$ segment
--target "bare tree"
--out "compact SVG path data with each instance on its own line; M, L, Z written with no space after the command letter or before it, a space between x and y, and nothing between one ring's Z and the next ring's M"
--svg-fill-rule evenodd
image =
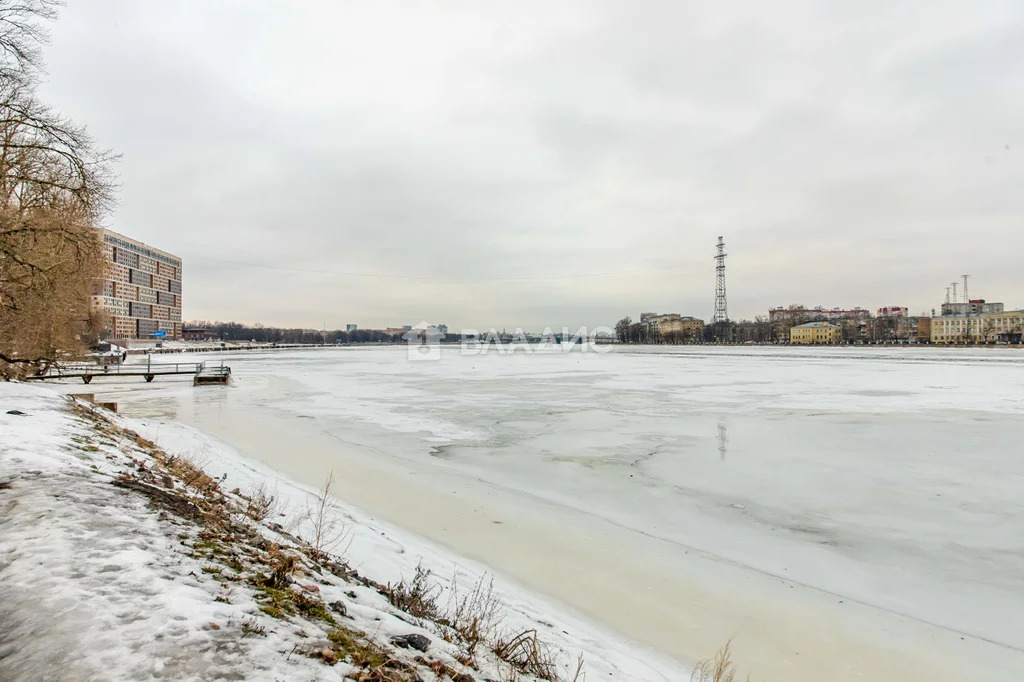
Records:
M334 485L334 474L333 469L325 480L312 503L307 505L305 519L309 525L311 534L308 540L313 550L318 557L323 559L332 553L337 553L338 548L349 536L348 528L344 523L339 505L333 495Z
M615 330L619 341L623 343L629 342L628 333L632 321L630 317L626 316L618 321L615 326Z
M768 319L763 316L759 315L755 316L754 325L754 341L757 343L767 343L771 341L771 325Z
M982 335L980 341L983 343L988 343L996 341L996 326L995 321L991 318L982 318L980 322L982 326Z
M48 36L42 23L56 19L58 8L64 4L59 0L3 0L0 4L0 79L21 83L29 82L42 71L43 65L41 46L46 43Z
M111 205L113 184L110 167L114 155L97 149L85 129L60 115L38 99L33 87L41 66L40 47L46 35L39 23L54 18L59 3L46 0L0 1L0 377L21 376L38 364L46 365L80 348L93 318L90 308L90 285L102 271L101 246L95 226Z

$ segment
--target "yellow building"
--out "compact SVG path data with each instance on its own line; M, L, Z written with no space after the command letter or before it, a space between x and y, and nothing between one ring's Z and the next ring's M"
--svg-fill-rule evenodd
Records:
M841 327L827 322L811 322L790 328L790 344L812 345L837 344L841 341Z
M941 344L962 344L1006 342L1019 343L1024 332L1024 310L984 313L972 316L951 315L932 318L930 338L932 343Z

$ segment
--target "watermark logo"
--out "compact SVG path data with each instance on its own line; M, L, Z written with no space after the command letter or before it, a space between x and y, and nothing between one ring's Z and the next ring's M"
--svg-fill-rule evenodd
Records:
M601 326L593 328L581 327L573 330L565 326L557 331L549 327L539 334L529 334L519 327L512 332L502 331L493 328L484 332L474 329L462 329L457 336L446 335L430 324L421 323L406 333L403 337L408 344L408 356L410 360L436 360L441 358L442 344L456 350L462 355L477 356L491 354L505 355L514 354L589 352L604 353L612 349L611 343L616 337L613 329Z
M410 360L418 361L425 360L439 360L441 356L440 343L445 334L433 325L422 321L403 335L403 339L408 343L407 354Z

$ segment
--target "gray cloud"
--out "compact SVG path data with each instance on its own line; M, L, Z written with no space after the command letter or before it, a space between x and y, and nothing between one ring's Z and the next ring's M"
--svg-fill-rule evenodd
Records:
M648 309L709 317L712 309L714 240L723 233L730 247L729 285L732 316L752 316L775 304L935 307L952 277L970 271L973 293L1024 306L1021 266L1024 165L1024 9L1016 2L737 2L706 2L422 3L147 3L76 0L53 28L46 95L123 155L120 205L109 225L183 256L186 264L186 316L310 326L383 326L431 319L455 326L597 325Z

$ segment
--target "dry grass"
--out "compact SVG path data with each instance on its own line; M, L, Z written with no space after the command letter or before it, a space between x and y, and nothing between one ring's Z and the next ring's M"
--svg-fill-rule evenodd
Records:
M266 636L266 629L255 617L249 617L241 623L241 630L244 637L252 635L262 636Z
M731 639L712 657L698 662L691 676L691 682L737 682L737 670L732 660ZM749 676L744 679L749 682Z
M456 659L463 665L476 668L476 653L481 645L487 646L505 667L501 671L504 682L512 682L527 677L554 682L563 682L560 654L539 638L538 632L534 629L502 636L497 635L503 620L503 608L493 588L493 578L484 575L465 594L459 591L456 576L452 580L452 589L447 604L442 608L438 602L443 590L432 577L432 573L421 565L417 566L413 579L386 586L383 593L396 608L415 617L430 621L439 627L444 638L459 645L462 651ZM584 679L582 655L570 671L569 682L580 682Z
M442 589L433 582L431 571L424 568L421 563L416 566L414 575L411 581L402 580L394 585L389 583L385 589L385 595L389 602L398 609L416 618L420 618L436 622L445 620L438 606L437 601Z
M204 495L209 496L219 492L219 484L205 472L204 467L206 462L201 453L196 453L191 455L169 455L164 458L162 464L167 471L186 486Z
M477 646L493 637L502 619L502 608L493 588L493 578L489 579L484 575L467 594L460 595L455 576L452 581L453 588L443 623L447 628L462 645L470 659L474 657Z
M273 568L269 576L264 579L264 584L268 587L276 589L285 589L291 584L293 575L298 567L298 557L291 553L282 551L276 545L270 553L268 558Z
M248 518L260 523L275 514L277 507L277 492L271 490L265 482L251 485L247 491L239 496L246 502L243 512Z
M577 662L571 682L584 682L586 676L583 671L584 667L584 657L582 652L578 655Z
M531 629L522 632L508 639L499 639L492 648L493 653L502 661L508 664L514 673L524 674L552 682L559 682L561 678L556 655L552 652L551 648L539 640L537 630Z

